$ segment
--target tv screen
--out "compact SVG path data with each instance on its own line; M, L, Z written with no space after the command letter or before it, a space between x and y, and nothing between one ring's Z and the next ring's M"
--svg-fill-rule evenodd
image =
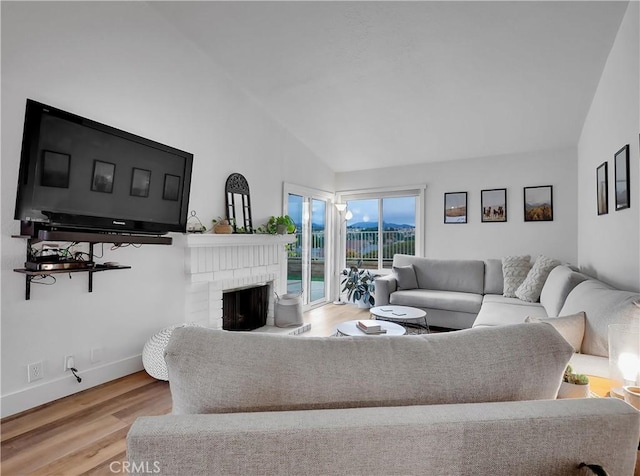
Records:
M107 232L162 234L172 231L185 232L186 226L193 154L27 99L15 215L15 219L53 229L88 229Z

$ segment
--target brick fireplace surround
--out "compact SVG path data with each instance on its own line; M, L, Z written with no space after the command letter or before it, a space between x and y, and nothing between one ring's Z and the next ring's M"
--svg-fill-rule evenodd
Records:
M222 329L223 292L244 288L254 285L269 284L271 288L266 326L274 326L274 292L281 295L286 293L287 283L287 253L285 245L295 240L295 235L237 234L186 234L184 245L185 253L185 272L187 279L187 287L185 309L185 321L198 323L214 329Z

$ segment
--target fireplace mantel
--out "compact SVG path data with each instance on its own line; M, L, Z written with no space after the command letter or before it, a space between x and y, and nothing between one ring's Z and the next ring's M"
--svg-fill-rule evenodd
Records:
M279 295L286 293L287 285L287 250L285 245L295 242L295 235L244 234L205 234L186 234L173 242L184 248L185 272L187 279L186 312L187 322L194 322L217 329L222 329L222 298L224 292L248 286L268 283L271 287L271 295L275 293ZM273 326L274 301L270 297L267 324Z
M200 247L246 246L263 245L272 245L293 243L295 240L295 235L291 234L285 235L257 234L217 234L206 233L202 234L188 234L185 238L185 247L189 248Z

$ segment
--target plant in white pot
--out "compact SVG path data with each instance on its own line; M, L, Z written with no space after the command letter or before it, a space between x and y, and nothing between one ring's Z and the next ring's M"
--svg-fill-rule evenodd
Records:
M589 384L589 380L586 375L574 373L571 366L567 364L563 377L558 394L557 398L588 398L590 393Z
M375 304L375 299L373 295L375 288L374 278L368 269L358 269L363 264L360 259L356 265L352 265L349 269L344 269L342 273L342 292L347 292L347 299L355 303L360 307L365 308L369 308Z

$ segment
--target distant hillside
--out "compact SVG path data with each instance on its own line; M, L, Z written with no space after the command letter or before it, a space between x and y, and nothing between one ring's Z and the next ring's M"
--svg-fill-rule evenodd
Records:
M347 228L351 229L358 228L356 229L378 230L378 221L375 222L358 222L353 224L349 224ZM402 224L398 224L386 222L383 222L383 229L398 229L415 228L415 225Z

